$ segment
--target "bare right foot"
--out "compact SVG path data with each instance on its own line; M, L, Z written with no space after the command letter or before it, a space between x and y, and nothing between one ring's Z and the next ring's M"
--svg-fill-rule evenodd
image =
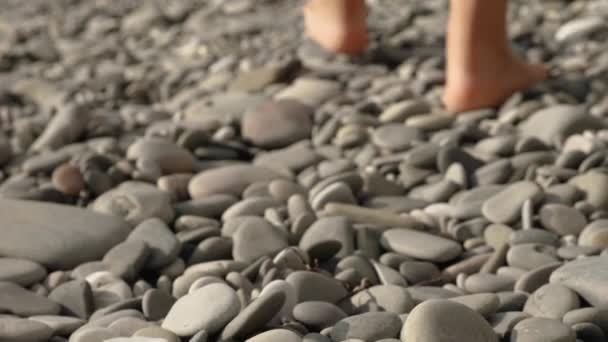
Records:
M358 54L364 51L367 46L368 40L366 20L367 14L367 9L364 0L310 0L304 7L304 17L307 34L324 48L329 51L338 53L353 54Z
M498 106L514 93L524 90L547 78L548 72L545 66L537 64L530 64L516 57L509 56L502 61L493 59L494 67L468 70L464 68L452 70L448 74L444 97L444 103L448 111L452 113L457 113L469 110Z

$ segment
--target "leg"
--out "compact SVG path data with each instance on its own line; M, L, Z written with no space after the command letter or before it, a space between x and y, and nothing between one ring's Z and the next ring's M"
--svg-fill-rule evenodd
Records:
M451 13L448 25L447 48L447 81L444 99L447 109L451 112L458 112L497 105L514 93L527 88L547 77L547 71L543 66L529 64L514 55L509 45L506 20L507 6L507 0L451 0Z
M340 53L355 54L362 52L367 47L367 28L366 24L367 10L364 0L309 0L304 9L304 16L306 29L309 36L327 50Z

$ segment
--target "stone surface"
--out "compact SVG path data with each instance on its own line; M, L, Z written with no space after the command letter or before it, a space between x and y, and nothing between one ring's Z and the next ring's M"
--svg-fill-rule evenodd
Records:
M516 324L512 331L510 341L513 342L534 342L538 341L555 342L576 342L576 336L573 330L559 321L545 318L528 318Z
M203 198L210 195L217 194L230 194L238 196L250 185L256 182L270 181L279 178L284 178L281 174L263 167L246 164L237 164L204 171L193 177L188 186L189 192L192 198Z
M210 284L191 293L182 297L174 304L163 322L162 327L180 336L189 336L193 335L200 330L204 330L211 334L218 332L239 313L241 307L236 294L231 288L223 284Z
M592 305L598 307L606 307L608 303L606 292L608 289L608 270L606 266L608 258L604 256L593 257L585 258L570 262L564 265L553 272L550 278L551 283L561 284L573 290Z
M46 278L47 272L44 267L37 263L29 260L12 258L0 258L0 281L12 282L22 286L30 286Z
M383 233L380 241L384 247L395 252L420 259L429 261L442 262L452 260L460 255L462 250L459 244L451 240L430 234L406 229L391 229Z
M61 308L60 305L53 301L28 290L14 283L4 282L0 282L0 311L15 314L13 315L28 317L26 316L41 315L54 315L59 313Z
M0 255L31 260L53 269L64 269L73 267L81 263L100 259L111 248L125 238L129 230L129 225L120 218L108 215L98 214L87 210L60 205L12 200L0 199L0 222L3 237L0 241Z
M517 219L519 215L524 202L529 199L537 201L542 194L540 188L534 183L525 181L516 183L510 185L502 191L491 197L484 202L482 209L484 216L489 220L495 223L510 223Z
M408 316L401 332L401 341L408 341L443 342L448 335L453 341L488 342L497 342L498 339L491 327L482 316L462 304L444 300L431 300L417 305Z

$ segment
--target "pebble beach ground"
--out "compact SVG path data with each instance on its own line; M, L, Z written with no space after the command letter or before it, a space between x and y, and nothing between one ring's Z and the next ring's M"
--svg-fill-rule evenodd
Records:
M553 70L550 80L512 97L499 107L448 115L441 106L447 0L370 0L370 49L358 57L333 56L301 36L300 0L54 0L0 1L0 342L191 342L222 341L285 342L608 342L608 3L603 0L547 0L510 2L511 36L516 49L532 61L545 63Z

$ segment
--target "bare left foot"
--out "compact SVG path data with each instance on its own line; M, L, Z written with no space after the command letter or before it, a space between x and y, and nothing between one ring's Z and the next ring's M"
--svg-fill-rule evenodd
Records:
M519 58L510 56L502 61L494 60L491 68L474 67L470 70L461 69L451 70L448 73L444 97L444 104L449 112L454 113L483 108L498 106L514 93L526 89L547 78L548 72L545 66L537 64L530 64Z
M364 51L367 46L368 40L366 21L367 13L367 9L364 0L310 0L304 7L304 16L306 29L309 36L327 50L338 53L353 54L358 54Z

